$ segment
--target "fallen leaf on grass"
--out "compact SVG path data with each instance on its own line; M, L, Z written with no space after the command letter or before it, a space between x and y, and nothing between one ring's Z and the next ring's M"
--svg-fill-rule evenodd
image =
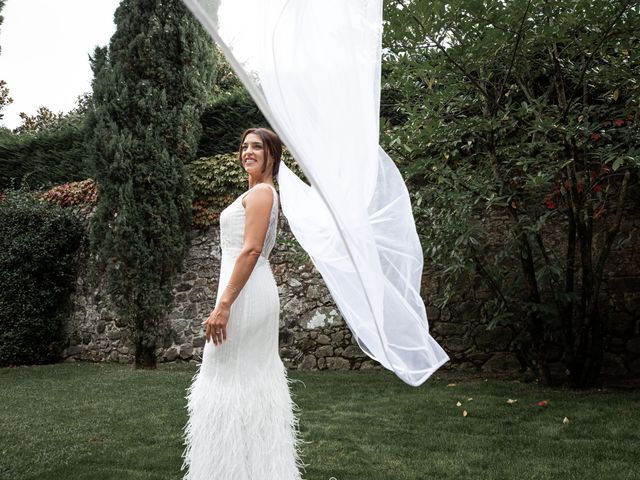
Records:
M448 387L455 387L456 385L456 383L451 383L446 386Z
M510 404L514 404L517 403L518 400L516 399L507 399L506 403Z
M570 422L568 418L569 417L564 417L563 422L563 424L568 424Z
M462 405L460 401L458 401L456 405L456 406L460 407Z
M536 403L538 404L536 405L541 406L547 406L549 402L548 400L543 400Z
M463 413L463 417L467 417L468 415L468 414L467 410L464 410Z
M467 398L467 401L472 401L473 399L474 398L471 397Z

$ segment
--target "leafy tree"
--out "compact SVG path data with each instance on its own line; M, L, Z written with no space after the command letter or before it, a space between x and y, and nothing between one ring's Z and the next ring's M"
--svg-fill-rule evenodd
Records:
M94 169L98 188L98 204L92 220L91 238L97 269L104 270L107 291L111 294L116 312L130 327L131 338L135 346L135 367L155 367L158 342L166 332L166 311L172 299L169 282L180 267L188 245L191 222L192 191L183 165L194 157L201 127L198 120L205 101L210 98L215 68L215 53L211 39L179 0L123 0L115 13L116 31L107 48L97 48L91 60L94 73L93 92L88 123L92 136Z
M40 106L35 115L29 115L23 111L19 115L22 120L22 124L14 130L14 133L35 133L54 126L58 125L64 116L64 112L53 113L48 107Z
M414 202L427 260L441 271L446 288L441 300L446 305L464 277L476 277L494 294L484 313L491 320L490 325L513 324L522 332L514 344L521 359L548 383L553 383L550 365L557 351L574 387L597 386L603 359L603 339L607 326L600 313L603 278L623 220L633 202L630 192L637 182L640 140L638 112L640 60L636 53L640 45L640 7L633 1L579 0L519 0L514 2L397 0L386 3L385 45L389 48L386 82L403 93L398 108L407 118L399 127L384 126L384 141L401 166L415 196Z
M218 46L215 45L217 60L218 58L218 63L216 71L216 76L212 93L215 98L224 97L224 96L233 94L239 91L246 91L240 80L224 57L224 55Z
M2 120L4 116L4 113L2 113L2 109L13 102L13 98L10 97L9 89L8 89L6 81L0 79L0 120Z

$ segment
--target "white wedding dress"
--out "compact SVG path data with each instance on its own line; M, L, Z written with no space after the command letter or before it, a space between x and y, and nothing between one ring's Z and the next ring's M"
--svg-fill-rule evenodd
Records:
M286 369L280 358L278 345L280 305L277 286L268 259L277 237L278 195L273 187L274 197L268 229L262 252L248 280L231 307L227 330L227 340L216 347L211 340L205 344L202 361L187 391L188 421L184 429L185 446L182 469L189 467L183 480L297 480L301 478L299 468L304 466L300 458L302 441L298 429L297 407L291 397ZM222 255L217 301L228 283L238 254L243 245L245 210L241 202L245 192L220 213L220 239Z

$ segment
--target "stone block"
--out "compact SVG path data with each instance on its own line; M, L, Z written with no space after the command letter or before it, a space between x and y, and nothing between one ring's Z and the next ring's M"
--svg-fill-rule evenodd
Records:
M193 345L189 344L184 344L180 346L180 358L184 360L186 360L192 357L193 355Z
M450 337L445 340L445 346L447 351L454 352L461 352L467 349L471 346L471 338L467 336L468 337Z
M318 335L316 340L318 344L325 345L327 345L331 343L331 341L330 337L324 334L319 334L321 335Z
M492 355L490 359L482 366L482 370L489 373L492 372L509 372L518 371L520 368L520 363L514 353L510 352L500 352Z
M196 279L197 277L196 273L192 271L187 271L189 272L184 273L181 278L183 282L191 281Z
M177 332L182 332L189 328L190 324L189 320L188 320L181 318L180 319L174 320L171 321L171 325L173 329Z
M107 336L108 338L113 341L118 340L123 336L119 330L113 330L109 332L108 331Z
M182 282L175 286L174 289L175 292L186 292L190 290L191 290L192 286L191 284L186 282Z
M320 299L324 293L324 289L317 285L309 285L307 289L306 296L309 299Z
M474 365L479 366L483 365L490 357L491 356L489 353L475 352L466 356L467 359L471 361Z
M297 352L298 351L294 349L289 347L284 346L286 347L281 347L279 351L281 358L286 357L291 358L295 356Z
M342 342L344 341L344 334L342 331L338 331L331 336L332 342L334 345L338 346L342 346Z
M366 360L361 363L360 369L363 370L382 369L383 367L377 362L373 360Z
M317 357L325 357L332 356L333 354L333 348L329 345L325 345L318 348L315 353Z
M634 318L629 315L621 313L618 313L609 320L609 329L611 333L617 336L625 336L632 332L634 327Z
M283 309L290 315L299 316L303 314L307 310L304 304L299 298L295 297L285 304Z
M473 336L477 347L494 351L498 351L507 349L513 337L511 330L506 327L496 327L490 330L487 329L485 325L479 325L473 332Z
M468 327L462 324L457 323L445 322L434 322L430 324L431 333L444 336L457 335L463 335Z
M312 370L317 368L317 361L315 356L310 354L309 355L305 355L305 356L302 361L299 365L299 369L304 370Z
M349 370L351 366L349 360L339 357L327 357L326 360L328 369L335 370Z
M295 344L298 348L299 350L303 352L307 352L314 349L316 345L315 341L310 338L304 338Z
M636 337L627 341L627 348L630 352L638 354L640 354L640 337Z
M184 319L191 320L196 318L198 314L196 304L192 303L189 303L184 309L182 313L182 316Z
M84 350L83 346L77 345L75 346L71 346L66 349L66 355L68 356L72 356L81 354Z
M172 347L165 352L164 356L166 360L166 361L171 362L176 360L178 356L178 353L176 349Z
M200 286L199 287L195 287L188 293L187 297L189 301L193 303L205 301L208 299L208 295L206 292L207 288Z
M623 353L625 350L625 340L621 338L617 338L615 337L608 340L607 349L612 352L617 353Z
M357 345L348 345L344 350L342 354L343 357L348 358L362 358L366 356L362 351Z

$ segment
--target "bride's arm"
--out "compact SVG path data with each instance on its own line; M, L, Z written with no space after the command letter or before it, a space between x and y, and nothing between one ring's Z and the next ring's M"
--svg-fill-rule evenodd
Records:
M263 247L269 224L270 214L274 199L272 189L267 185L257 185L244 197L245 203L245 214L244 245L237 258L228 284L221 295L219 303L228 307L233 303L248 280L257 262Z

